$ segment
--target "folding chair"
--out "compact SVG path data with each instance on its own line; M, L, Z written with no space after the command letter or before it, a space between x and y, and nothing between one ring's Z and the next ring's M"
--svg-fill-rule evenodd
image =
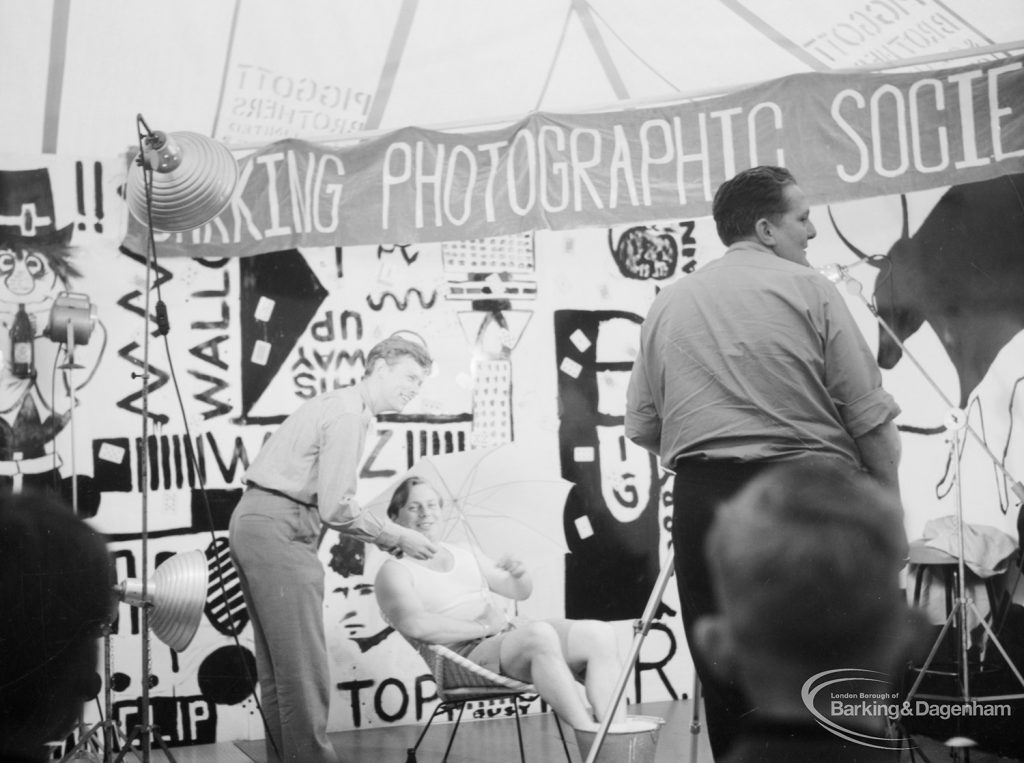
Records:
M511 698L515 716L521 763L526 762L517 698L527 694L536 694L536 689L531 685L493 672L474 663L442 645L424 644L407 639L425 659L434 677L440 701L417 740L414 748L409 748L406 763L417 763L416 752L435 718L442 713L458 708L458 715L450 734L442 762L447 761L467 702ZM456 686L446 686L443 682L445 661L451 661L473 674L474 680L466 682L474 685ZM560 736L567 763L571 763L571 758L558 715L552 713Z

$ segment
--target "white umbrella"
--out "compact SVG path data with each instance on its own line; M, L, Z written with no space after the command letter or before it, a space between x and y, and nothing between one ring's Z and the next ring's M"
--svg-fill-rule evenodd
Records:
M535 572L537 566L547 566L554 555L559 557L568 551L564 536L563 515L566 498L574 483L561 478L553 468L539 459L536 452L518 443L507 443L495 447L424 457L365 507L383 516L392 495L400 482L411 476L419 476L437 489L445 503L441 539L450 542L469 542L494 559L509 552L521 559Z

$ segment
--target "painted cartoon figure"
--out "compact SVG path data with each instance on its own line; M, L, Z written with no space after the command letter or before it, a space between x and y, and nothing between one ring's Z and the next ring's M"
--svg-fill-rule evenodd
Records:
M3 361L0 371L0 485L20 490L24 485L70 492L69 478L60 480L62 460L53 450L52 442L70 421L72 405L79 403L73 393L85 386L91 378L105 346L105 331L98 321L88 345L75 350L73 374L63 374L59 367L66 362L66 349L58 345L59 339L44 339L52 308L59 295L69 289L72 279L80 275L72 261L72 223L59 230L56 225L48 171L44 170L0 171L0 353ZM84 487L80 479L78 485L80 497ZM87 507L82 513L95 513ZM84 503L95 503L95 496Z

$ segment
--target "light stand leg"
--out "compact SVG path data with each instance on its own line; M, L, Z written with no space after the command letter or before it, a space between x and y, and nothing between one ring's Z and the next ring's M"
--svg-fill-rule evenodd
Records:
M918 670L918 675L907 694L906 700L909 701L916 695L924 676L932 664L935 658L945 636L949 630L951 625L958 616L959 602L957 602L951 610L927 657Z
M73 384L73 371L76 367L74 360L75 343L73 321L69 318L66 323L65 330L67 349L66 362L59 367L63 372L64 383L69 395L69 418L71 477L71 492L72 514L79 517L76 457L75 414L75 390ZM104 735L104 763L110 763L109 731L106 727L109 717L108 715L84 734L79 741L63 760L71 760L75 754L84 751L87 744L98 731L102 730ZM105 662L109 659L109 626L104 628ZM85 725L80 722L80 729Z
M698 746L699 736L702 727L701 718L701 686L700 679L695 670L694 677L692 699L693 704L692 707L690 728L691 738L690 763L696 763L698 754Z
M68 357L64 368L65 380L70 400L69 408L70 422L70 455L72 475L72 506L74 515L79 517L78 506L77 471L76 462L75 413L75 392L72 372L75 367L74 358L74 328L71 320L69 319L66 326L66 333L68 348Z
M907 703L913 699L925 675L928 671L949 629L954 623L957 631L956 664L959 692L958 699L965 705L980 701L1008 700L1024 698L1024 693L1006 695L975 697L971 691L970 652L970 614L974 615L1024 690L1024 678L1012 661L989 624L967 592L961 471L958 450L958 432L967 426L966 414L960 408L949 411L945 424L949 433L950 458L954 466L954 491L955 523L957 534L957 573L955 602L926 660L918 670L918 675L906 697ZM970 760L970 748L954 748L950 750L955 759ZM927 699L953 699L934 695L919 695Z
M958 549L957 558L958 577L957 582L957 598L959 657L959 666L961 673L962 696L966 704L971 699L969 659L970 641L970 623L968 607L964 537L964 526L960 461L958 454L958 438L957 433L966 423L966 417L961 410L949 414L947 418L947 427L950 434L950 456L954 466L955 489L954 502Z
M947 417L947 427L950 458L954 465L954 489L955 523L957 534L957 569L955 602L925 662L919 670L917 678L906 696L906 703L912 701L920 685L951 626L956 630L955 666L960 700L965 705L971 703L969 666L970 628L965 574L962 503L957 434L964 420L952 412ZM951 755L956 760L960 760L959 751L963 749L964 761L969 761L969 749L963 748L951 748ZM958 720L957 732L961 731Z
M956 484L955 501L956 523L958 538L958 577L956 602L938 638L908 695L908 700L915 694L937 651L939 645L954 620L958 623L957 674L961 688L961 699L965 702L1024 697L1024 695L1012 695L997 697L970 697L970 672L968 660L970 643L968 614L973 611L1024 689L1024 680L1020 672L1010 659L993 631L966 594L964 551L964 525L957 432L963 429L973 438L1009 485L1010 490L1024 504L1024 485L1012 475L1000 458L993 452L984 439L968 422L965 412L958 408L931 376L877 310L874 304L864 296L862 283L851 277L846 266L838 266L835 273L827 276L832 281L845 283L850 294L858 298L867 308L880 326L895 343L949 408L946 427L950 434L950 457L955 467L954 478ZM964 750L964 755L969 756L969 751Z
M112 679L111 626L109 622L103 626L104 672L103 681L104 705L103 718L95 724L80 738L76 744L62 759L61 763L70 763L78 753L84 751L91 740L97 735L102 733L102 763L112 763L115 738L120 738L123 750L126 746L127 739L113 717L112 698Z
M157 745L163 752L170 763L175 763L175 759L164 741L157 726L151 724L135 726L125 742L124 747L114 763L121 763L128 753L135 753L131 745L138 739L142 744L141 751L142 755L141 760L145 761L150 759L152 747L152 742L155 738Z
M617 679L612 698L607 708L585 762L594 763L609 729L616 709L622 696L643 642L647 635L674 569L674 553L669 553L664 562L641 619L634 623L634 638L621 673Z

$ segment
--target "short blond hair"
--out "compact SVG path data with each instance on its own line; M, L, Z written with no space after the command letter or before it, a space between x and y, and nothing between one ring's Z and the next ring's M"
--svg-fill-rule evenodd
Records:
M433 361L428 349L423 343L413 341L401 336L396 333L377 343L368 353L365 360L365 375L372 374L376 361L383 360L389 365L395 363L403 357L410 357L427 372L431 370Z

